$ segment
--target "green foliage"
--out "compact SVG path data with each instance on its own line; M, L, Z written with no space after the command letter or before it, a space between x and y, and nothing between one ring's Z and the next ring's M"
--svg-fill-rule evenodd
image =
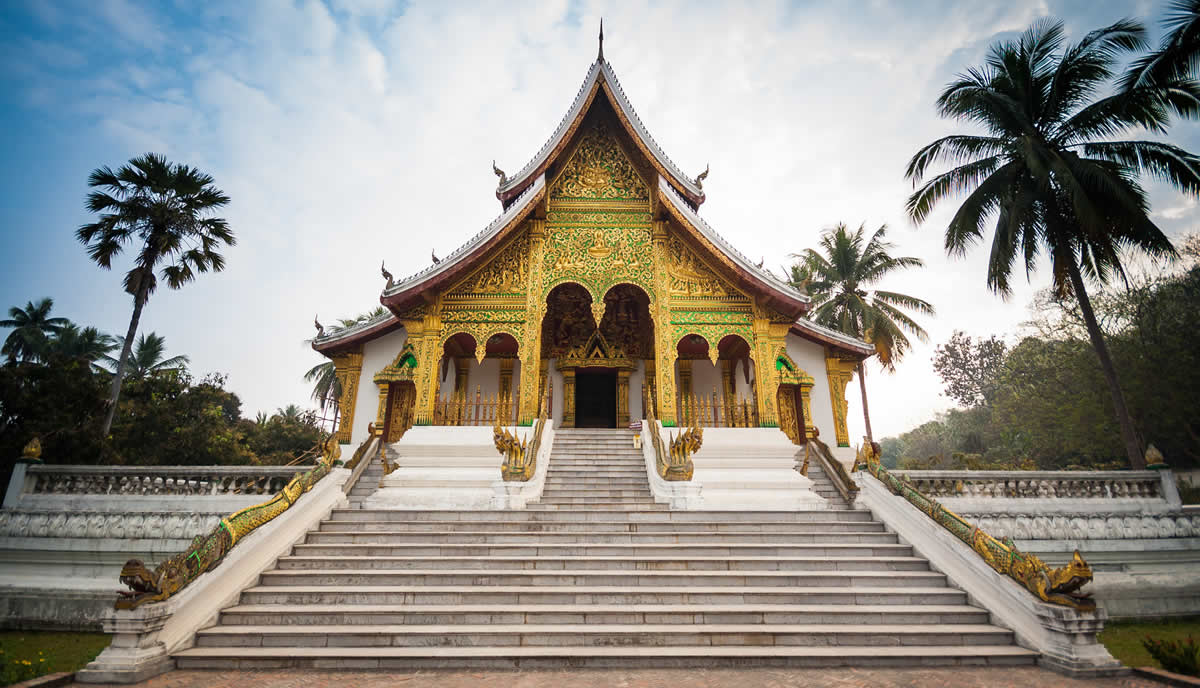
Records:
M1032 334L1005 353L996 371L991 403L953 410L902 435L882 441L883 461L914 469L917 463L939 468L980 466L1112 469L1127 467L1106 381L1073 300L1056 300L1044 295L1035 302L1035 318L1029 325ZM1125 383L1129 405L1140 434L1160 448L1170 465L1179 468L1200 464L1200 417L1193 411L1200 403L1200 349L1194 345L1195 334L1200 328L1200 265L1187 270L1140 281L1124 289L1105 291L1095 300L1106 308L1100 315L1115 362L1129 373ZM961 370L953 371L959 381L969 377ZM956 346L965 351L965 337Z
M0 354L7 356L10 364L24 361L35 360L50 336L58 334L62 329L70 324L66 318L49 316L53 306L53 299L43 298L35 304L31 300L24 308L14 307L9 308L9 319L0 320L0 328L13 328L0 349Z
M139 336L127 359L125 375L130 379L140 379L153 375L177 372L185 368L190 361L186 355L179 355L166 358L165 338L153 332ZM105 367L111 372L115 372L120 361L110 356L102 356ZM117 337L115 348L124 348L124 337Z
M1179 492L1182 503L1190 505L1200 504L1200 486L1194 484L1189 480L1181 477L1177 479L1177 488Z
M925 315L934 315L934 308L926 301L900 293L866 288L900 269L923 266L923 262L913 257L894 257L889 253L894 247L886 238L886 226L880 227L867 239L865 225L852 232L843 222L822 233L818 250L809 249L794 255L802 260L790 269L792 285L809 293L813 302L812 321L848 335L869 341L874 344L881 364L890 371L910 348L906 331L924 341L927 333L904 311L909 310Z
M1189 635L1185 640L1147 637L1143 640L1143 645L1150 654L1165 670L1183 675L1200 677L1200 650L1195 643L1193 637Z

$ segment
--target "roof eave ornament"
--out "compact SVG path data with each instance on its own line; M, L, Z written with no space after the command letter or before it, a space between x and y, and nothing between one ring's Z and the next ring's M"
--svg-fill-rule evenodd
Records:
M502 188L508 181L507 175L504 171L497 167L495 159L493 162L493 171L495 175L499 178L498 188Z
M694 179L694 183L698 189L703 190L703 182L709 174L710 170L710 167L707 163L705 170L701 173Z
M597 62L601 63L605 62L603 50L604 33L603 32L603 20L602 17L600 23L599 40L599 44Z

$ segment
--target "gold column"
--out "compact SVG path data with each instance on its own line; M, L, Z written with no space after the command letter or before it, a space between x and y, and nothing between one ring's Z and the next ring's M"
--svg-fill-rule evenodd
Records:
M468 387L469 371L471 358L455 358L455 375L454 394L456 397L466 394Z
M498 417L504 418L504 424L507 425L513 422L511 401L514 358L508 357L500 359L500 370L499 391L497 403L503 405L502 415L498 413Z
M848 403L845 397L845 390L847 385L853 378L854 371L857 365L855 361L841 359L831 350L826 350L826 370L828 379L835 426L835 435L838 447L850 447L847 421L848 413Z
M442 330L441 315L442 300L439 293L428 306L428 313L420 320L401 320L407 332L408 341L412 344L416 364L413 380L416 389L413 405L414 424L425 425L432 423L438 385L439 363L442 355L440 338Z
M652 233L652 243L655 268L655 292L656 303L652 305L651 317L655 328L655 388L658 403L657 416L665 427L677 426L676 396L674 374L677 353L676 342L672 341L668 273L669 262L668 235L665 221L655 221Z
M734 373L734 366L737 362L733 360L725 359L720 361L721 367L723 398L723 408L727 425L733 415L736 402L736 389Z
M575 371L573 368L562 371L564 383L563 416L562 427L572 428L575 427Z
M333 362L335 369L335 375L342 391L338 400L339 418L339 423L336 435L338 443L345 444L351 442L354 415L359 381L361 374L363 355L361 351L340 354L333 357Z
M618 428L623 428L628 426L630 421L629 398L629 383L631 371L627 370L619 370L617 374L617 424Z
M657 382L656 375L656 367L654 359L648 359L644 361L643 387L642 394L643 403L645 403L645 399L649 398L651 404L657 404L657 393L656 386ZM645 408L643 408L642 413L643 418L647 417ZM647 390L649 390L649 397L647 397Z
M546 308L545 298L542 293L543 267L543 247L545 235L545 220L533 219L529 221L529 254L527 263L529 267L526 294L524 341L520 342L521 375L520 379L518 424L530 426L538 415L538 406L547 368L541 357L540 335Z
M799 385L805 434L808 439L812 439L816 438L816 433L815 426L812 419L810 394L813 386L813 382L811 378L806 381L801 381Z

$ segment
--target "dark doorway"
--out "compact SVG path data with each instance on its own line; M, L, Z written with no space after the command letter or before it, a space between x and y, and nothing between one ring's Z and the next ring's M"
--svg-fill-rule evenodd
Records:
M581 428L616 428L616 387L617 377L615 371L607 370L599 370L577 369L576 373L575 426Z

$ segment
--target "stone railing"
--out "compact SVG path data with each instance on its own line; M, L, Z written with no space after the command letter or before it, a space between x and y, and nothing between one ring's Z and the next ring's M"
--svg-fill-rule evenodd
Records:
M221 514L180 512L168 513L157 511L142 512L64 511L38 511L18 509L0 509L0 537L33 538L69 538L161 540L187 540L199 533L208 531L217 526L221 519Z
M905 471L897 469L894 473L904 476L914 488L931 497L940 498L1073 499L1101 498L1108 499L1164 499L1163 481L1157 471L954 471L918 470Z
M276 493L304 468L296 466L196 466L99 466L77 465L34 465L27 467L21 493L36 495L184 496L257 495Z

